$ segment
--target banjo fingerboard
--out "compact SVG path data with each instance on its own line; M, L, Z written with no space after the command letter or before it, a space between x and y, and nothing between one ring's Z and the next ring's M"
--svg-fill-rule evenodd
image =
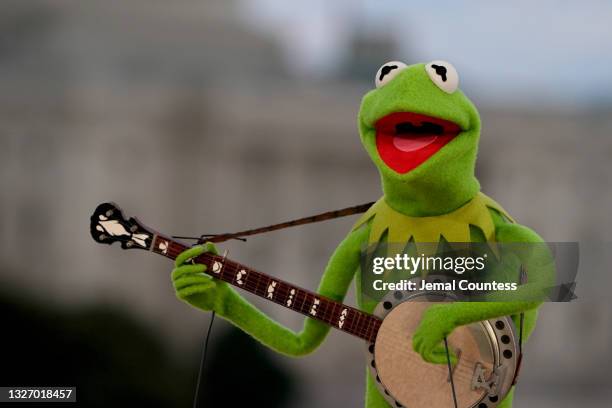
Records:
M331 299L293 285L287 282L252 269L246 266L218 255L206 253L201 255L193 260L197 263L205 264L209 275L220 280L302 314L308 317L325 323L330 326L358 337L370 342L374 342L382 322L379 318ZM171 259L175 259L179 254L190 247L187 245L159 234L155 234L150 250Z

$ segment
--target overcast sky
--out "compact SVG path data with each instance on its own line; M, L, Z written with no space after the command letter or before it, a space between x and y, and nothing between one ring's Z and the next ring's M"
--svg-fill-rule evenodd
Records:
M461 78L477 90L504 102L543 99L552 104L569 105L576 103L612 102L612 2L601 0L580 1L524 0L505 2L482 0L463 2L444 0L415 2L402 0L291 0L243 0L245 16L255 28L275 37L283 46L286 60L298 76L322 77L337 74L351 35L358 29L368 32L391 34L401 46L397 60L416 59L405 63L438 59L448 60L456 66Z

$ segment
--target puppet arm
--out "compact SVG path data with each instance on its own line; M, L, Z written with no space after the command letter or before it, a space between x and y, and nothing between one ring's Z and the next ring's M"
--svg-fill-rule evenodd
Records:
M528 284L519 286L517 290L512 292L512 297L517 301L495 301L497 296L501 299L508 299L508 294L490 296L486 302L457 302L444 305L434 305L426 311L413 337L413 348L427 362L442 364L446 364L446 352L441 343L456 327L501 316L516 315L527 311L525 322L525 332L530 333L535 325L536 309L540 306L545 296L543 290L551 286L554 281L554 263L548 247L536 233L526 227L516 224L508 224L497 225L496 234L497 241L503 243L535 243L530 249L525 244L524 250L514 251L518 259L517 268L522 264L527 271Z
M329 326L309 318L305 319L302 331L296 333L273 320L250 303L226 283L212 278L205 274L207 266L200 264L188 264L184 262L205 252L216 252L215 246L209 243L204 246L198 246L185 251L177 257L172 276L172 280L178 298L197 308L207 311L212 310L265 345L278 352L292 356L302 356L314 351L322 342L330 330ZM355 272L359 266L361 244L367 240L369 228L365 227L351 232L338 246L330 259L316 292L337 301L344 299Z

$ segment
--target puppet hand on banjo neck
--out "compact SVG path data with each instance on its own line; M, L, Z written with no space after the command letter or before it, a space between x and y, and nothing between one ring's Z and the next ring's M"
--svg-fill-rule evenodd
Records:
M186 302L199 309L206 311L214 311L223 315L224 307L232 303L232 297L236 297L239 295L234 292L226 282L214 279L207 275L207 266L203 264L199 264L189 261L205 253L218 254L216 247L211 243L207 243L204 245L194 247L182 252L175 260L175 268L171 275L172 281L178 298Z
M453 66L442 60L426 64L406 65L400 62L391 62L383 65L375 75L376 88L365 95L360 108L358 124L362 143L381 175L383 196L359 221L335 250L322 276L317 294L339 301L343 300L353 278L360 280L360 252L362 245L382 241L401 243L411 239L417 242L437 242L442 238L449 242L543 242L536 233L518 224L494 201L481 193L474 171L481 125L478 111L458 87L458 75ZM327 325L310 318L305 319L303 330L296 333L274 321L253 306L225 283L211 281L202 265L194 265L184 261L205 252L216 251L212 245L187 250L178 258L172 277L178 298L204 310L213 310L264 344L280 353L297 357L312 352L323 341L329 330ZM515 321L519 313L525 312L524 338L528 338L535 325L538 302L500 302L474 303L458 302L433 306L424 312L419 324L412 336L412 347L422 358L421 363L445 364L442 341L460 326L510 315ZM386 396L374 375L368 375L365 406L369 408L388 407L394 400ZM512 405L512 391L506 392L470 406L481 407L499 406L508 407ZM529 273L529 280L538 278L537 260L527 258L519 260ZM378 305L364 301L358 294L359 309L372 313ZM409 400L402 403L408 407L421 405L416 396L414 404Z

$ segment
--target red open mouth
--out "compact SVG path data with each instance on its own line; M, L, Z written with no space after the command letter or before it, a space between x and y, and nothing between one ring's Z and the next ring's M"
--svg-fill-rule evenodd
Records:
M406 173L423 163L461 132L461 128L453 122L429 116L410 112L396 112L385 116L377 121L375 125L376 133L376 144L380 157L390 168L399 173Z

